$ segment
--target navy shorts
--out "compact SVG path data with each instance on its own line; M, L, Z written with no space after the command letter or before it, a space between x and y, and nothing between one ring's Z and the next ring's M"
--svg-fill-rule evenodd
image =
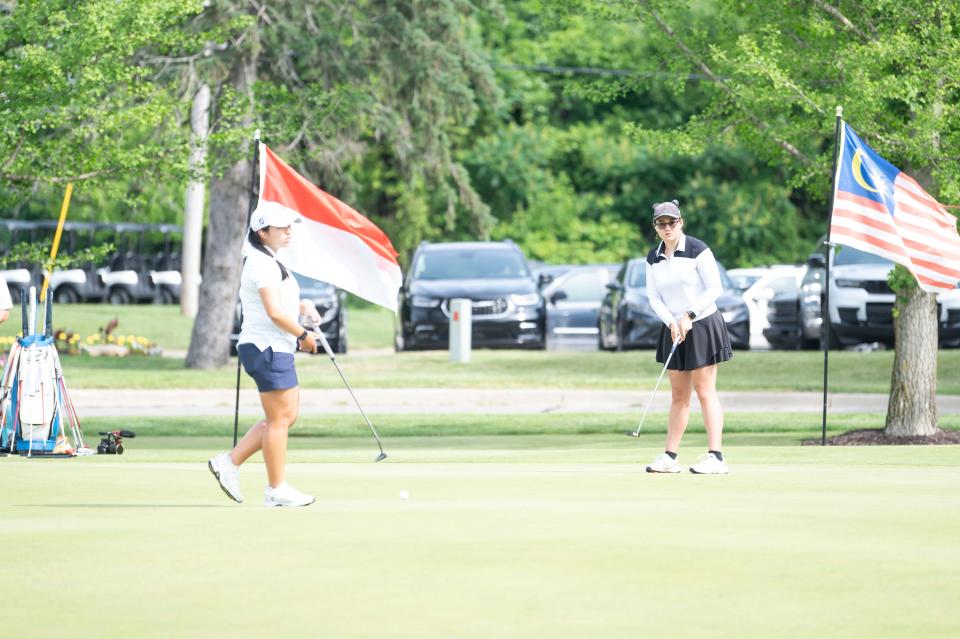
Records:
M242 364L248 375L252 377L261 393L273 391L290 389L298 386L293 353L276 352L270 347L261 352L253 343L244 343L237 346L238 355Z

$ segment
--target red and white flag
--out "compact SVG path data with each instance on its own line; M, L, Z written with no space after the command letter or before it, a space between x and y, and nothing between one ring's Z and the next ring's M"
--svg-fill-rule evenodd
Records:
M960 280L960 236L957 229L957 218L921 188L916 181L883 158L861 140L845 122L841 130L840 149L835 180L835 194L829 234L829 240L884 257L907 268L916 278L920 287L927 292L940 293L953 289Z
M290 245L278 252L278 259L288 268L299 274L329 283L378 305L397 311L397 293L402 281L401 271L397 259L397 253L385 233L364 216L314 185L287 165L262 142L259 151L260 184L259 201L253 215L273 207L280 207L301 217L303 223L295 224Z

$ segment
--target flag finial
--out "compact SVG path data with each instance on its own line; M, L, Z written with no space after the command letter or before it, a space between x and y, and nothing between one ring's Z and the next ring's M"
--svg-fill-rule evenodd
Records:
M842 116L843 111L843 107L841 106L837 106L836 109L836 117L841 118Z

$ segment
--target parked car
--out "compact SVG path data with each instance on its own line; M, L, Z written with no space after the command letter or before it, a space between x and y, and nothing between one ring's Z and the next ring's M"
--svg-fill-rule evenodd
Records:
M415 252L399 294L394 342L396 351L438 348L447 348L449 333L449 303L451 299L462 298L472 300L472 344L476 347L499 347L544 348L545 313L544 302L522 252L513 241L487 242L421 243Z
M895 264L883 257L846 246L829 247L822 241L815 252L809 256L808 269L801 283L799 332L803 342L819 344L822 326L821 312L823 301L827 259L831 259L830 280L830 347L834 348L866 342L878 342L892 346L894 342L893 312L895 297L887 282L887 276ZM960 291L956 289L938 295L938 329L940 344L946 346L960 346Z
M800 312L800 292L799 287L795 290L782 292L776 295L768 302L767 327L763 329L763 334L772 348L777 349L803 349L816 348L820 341L806 339L803 334Z
M300 298L311 300L316 307L321 317L320 328L327 340L333 352L342 354L347 352L348 343L347 336L347 313L345 301L345 293L328 283L291 272L296 279L300 288ZM235 318L231 338L231 354L236 354L236 347L241 327L241 308L238 301L235 308ZM318 343L319 353L323 352Z
M614 279L619 269L619 265L590 265L572 267L550 281L541 291L546 303L546 335L548 347L556 346L565 343L577 343L586 342L593 348L597 344L598 326L598 314L602 300L606 292L606 284Z
M753 283L741 293L750 311L751 348L765 348L772 345L765 333L770 326L768 315L770 304L777 295L793 293L794 297L798 295L799 285L806 270L806 266L784 265L775 265L759 269L748 269L753 272L749 278ZM740 278L742 283L747 278L742 273L743 269L732 269L728 273L734 283Z
M615 279L607 284L608 291L601 305L598 320L598 345L601 350L624 350L630 348L655 348L662 322L650 306L646 290L646 258L634 258L627 261L620 270ZM724 289L716 304L727 326L732 346L739 349L748 349L750 344L750 320L748 307L728 277L724 268L718 265Z
M539 263L535 266L531 266L532 275L538 286L541 290L556 278L577 267L574 265L566 264L562 265L546 264Z
M735 289L744 292L766 275L770 267L762 266L760 267L750 267L730 269L727 272Z

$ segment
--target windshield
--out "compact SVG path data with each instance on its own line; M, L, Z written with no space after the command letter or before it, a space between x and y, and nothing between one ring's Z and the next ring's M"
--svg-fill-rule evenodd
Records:
M631 265L627 275L627 288L645 288L646 282L646 261L638 261Z
M741 291L745 291L762 278L760 275L749 275L739 274L731 278L732 279L734 287Z
M328 289L332 292L334 288L331 284L302 275L298 273L292 273L301 289Z
M894 265L891 261L878 255L869 253L847 246L838 246L836 249L833 264L836 266L854 264L867 264Z
M413 278L428 280L461 279L514 279L530 277L525 261L517 251L509 249L441 249L424 251L419 256L413 270Z

